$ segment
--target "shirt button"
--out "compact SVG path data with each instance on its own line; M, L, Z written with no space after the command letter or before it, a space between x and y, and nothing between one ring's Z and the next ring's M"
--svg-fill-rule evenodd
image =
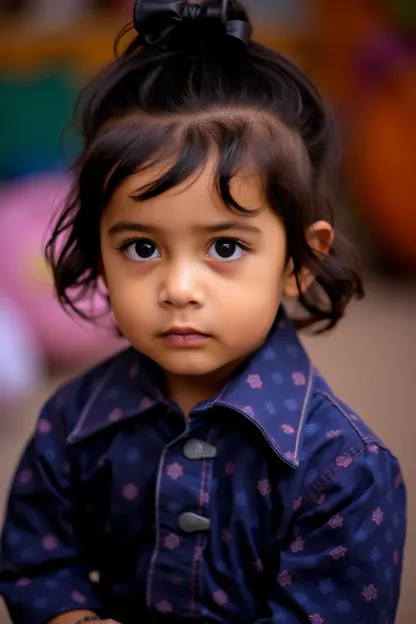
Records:
M215 447L203 441L195 439L189 439L185 444L183 450L184 454L186 458L191 460L206 459L211 459L216 457L217 451Z
M211 523L210 519L200 516L197 514L189 512L183 512L179 517L179 526L184 532L189 533L199 532L203 531L207 531L210 529Z

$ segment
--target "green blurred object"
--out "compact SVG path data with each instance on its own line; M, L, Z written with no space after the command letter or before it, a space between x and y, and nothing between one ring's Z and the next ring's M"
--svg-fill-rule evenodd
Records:
M388 0L388 4L390 8L391 13L400 24L407 27L416 26L416 0Z
M63 167L68 164L65 157L71 158L79 147L78 141L70 134L62 142L62 136L72 117L72 110L79 88L70 77L70 72L61 68L49 69L30 78L0 75L0 177L4 179L38 171Z

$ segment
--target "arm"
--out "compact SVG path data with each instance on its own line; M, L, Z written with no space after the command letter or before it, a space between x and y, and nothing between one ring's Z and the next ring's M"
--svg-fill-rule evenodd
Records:
M62 614L75 611L79 617L74 618L70 624L81 618L83 612L101 613L103 605L89 576L94 564L86 547L87 540L80 537L74 529L78 511L75 502L75 489L68 463L66 436L55 398L44 408L35 433L24 454L16 473L11 489L3 532L0 565L0 594L4 597L13 624L44 624L58 616L62 616L61 623L70 622Z
M294 541L280 553L280 565L269 602L269 617L256 623L315 624L353 623L372 624L379 622L394 624L400 592L400 582L406 524L406 510L405 491L399 467L395 459L384 449L372 445L347 458L343 466L336 463L316 479L302 505L294 524Z

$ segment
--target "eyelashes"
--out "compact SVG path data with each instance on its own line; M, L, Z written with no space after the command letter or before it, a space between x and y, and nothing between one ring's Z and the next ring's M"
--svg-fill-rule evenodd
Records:
M205 252L204 256L208 259L224 262L231 262L239 259L251 250L248 244L235 237L218 237L209 244ZM148 238L138 237L129 238L121 242L117 247L118 251L127 255L129 259L135 262L144 262L161 258L162 254L156 242Z

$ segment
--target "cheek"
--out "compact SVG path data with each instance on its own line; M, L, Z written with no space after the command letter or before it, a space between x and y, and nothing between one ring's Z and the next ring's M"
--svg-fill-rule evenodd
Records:
M103 256L103 264L104 276L107 289L113 314L119 328L127 337L137 327L142 328L152 317L149 311L149 307L151 304L151 298L147 287L137 279L132 279L130 273L123 268L123 263L118 259L110 259Z
M276 256L272 258L253 258L247 264L239 279L235 282L230 282L219 298L221 302L222 312L221 316L232 331L233 336L240 336L245 340L253 338L255 342L262 339L268 332L276 316L279 307L282 294L283 278L283 265Z

